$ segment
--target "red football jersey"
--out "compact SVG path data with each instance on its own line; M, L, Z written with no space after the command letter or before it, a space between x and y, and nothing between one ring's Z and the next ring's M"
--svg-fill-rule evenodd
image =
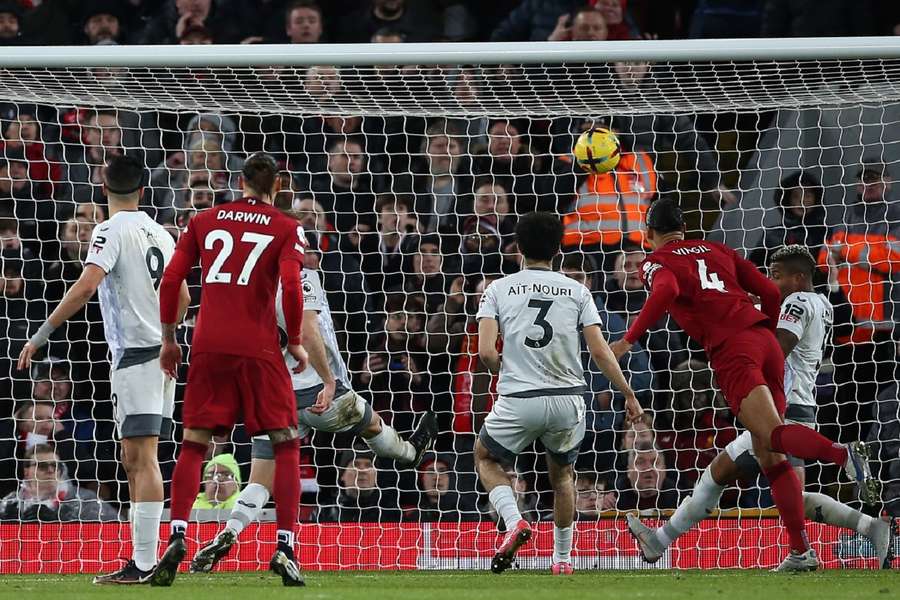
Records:
M664 270L673 275L677 286L677 293L666 308L681 328L708 351L720 344L732 335L755 324L768 321L771 326L777 318L779 293L775 285L761 274L754 265L723 244L701 240L677 240L669 243L651 253L641 264L641 276L652 297L654 279ZM747 293L753 293L763 298L763 308L771 312L774 299L774 316L765 314L755 307Z
M200 262L202 287L201 304L192 344L192 351L246 356L283 362L276 319L275 300L281 266L285 261L296 263L297 282L302 267L305 238L302 226L272 206L252 198L244 198L203 211L192 218L177 244L175 257L170 264L171 269L178 272L189 262L188 269ZM183 252L183 259L176 260Z

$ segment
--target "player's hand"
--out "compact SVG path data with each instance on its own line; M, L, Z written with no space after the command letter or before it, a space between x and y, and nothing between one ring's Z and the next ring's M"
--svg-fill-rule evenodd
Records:
M630 351L633 345L623 338L608 344L613 353L617 361L621 359L624 355Z
M182 351L180 346L177 342L169 341L163 341L160 352L160 364L161 368L166 375L173 379L177 379L177 371L182 359Z
M18 369L22 370L30 368L33 356L37 353L38 348L28 341L22 349L18 359Z
M644 414L643 409L635 396L632 392L631 394L625 394L625 403L626 421L630 424L638 423L642 418Z
M289 353L298 363L293 369L292 372L298 374L302 372L307 368L308 362L308 355L306 350L299 344L290 344L286 347Z
M313 406L309 407L307 410L314 414L320 415L327 411L331 406L335 392L336 386L336 382L332 381L330 383L326 383L318 395Z

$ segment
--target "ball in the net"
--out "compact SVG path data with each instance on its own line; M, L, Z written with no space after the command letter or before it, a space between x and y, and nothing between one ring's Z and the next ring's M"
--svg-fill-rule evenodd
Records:
M614 169L619 163L621 147L619 139L613 132L605 128L594 128L586 131L580 135L573 148L573 152L576 163L586 172L599 174L608 172Z

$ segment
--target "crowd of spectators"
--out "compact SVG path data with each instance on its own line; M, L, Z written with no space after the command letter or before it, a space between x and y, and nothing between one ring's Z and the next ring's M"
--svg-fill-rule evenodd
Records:
M266 149L284 165L279 207L294 210L307 232L306 266L320 271L356 387L396 429L408 433L422 410L436 410L442 425L438 446L415 472L397 472L343 435L314 433L303 445L304 519L327 521L496 519L478 488L472 458L473 439L496 396L496 379L478 362L475 312L484 289L495 279L521 268L513 230L518 216L534 209L559 212L567 229L558 269L592 289L609 339L621 337L648 297L637 270L646 253L639 227L648 205L662 194L684 194L708 212L740 202L717 169L718 136L701 134L686 116L640 115L593 121L560 116L537 119L439 118L329 115L289 116L150 112L0 103L0 485L0 519L113 520L128 498L113 436L108 364L98 304L94 301L55 334L42 361L30 373L16 372L12 359L80 274L94 228L108 217L99 177L109 155L139 154L149 172L141 206L176 236L196 212L239 198L237 175L247 153ZM585 40L809 34L828 35L877 33L892 17L886 2L853 2L853 19L840 18L848 2L669 2L610 0L434 1L138 0L36 3L0 1L0 44L36 44L409 42L443 40ZM875 158L860 166L856 201L848 204L842 227L828 229L817 174L802 169L786 174L775 197L783 219L748 256L763 267L771 251L786 243L805 243L821 261L820 288L836 306L835 344L820 379L823 429L843 441L866 437L892 452L891 426L877 415L897 397L900 206L892 197L892 167ZM623 363L649 417L632 428L623 428L622 399L585 355L587 434L578 464L578 519L596 519L605 509L673 509L717 452L738 433L701 352L668 317L645 335ZM194 507L226 508L233 502L249 460L249 442L241 428L216 442ZM612 127L623 140L622 160L612 173L587 176L573 165L568 152L577 134L596 124ZM523 516L547 519L549 485L536 452L510 466ZM615 86L634 90L653 84L654 65L617 63L611 69ZM313 67L306 74L306 84L325 94L339 77L337 68ZM199 278L192 275L192 307L178 337L188 348L199 295ZM467 69L456 72L454 90L461 102L478 91ZM766 495L730 494L725 503L765 506ZM172 470L175 444L167 441L159 448L165 480ZM674 152L678 165L662 167L658 156ZM896 460L884 468L898 480Z

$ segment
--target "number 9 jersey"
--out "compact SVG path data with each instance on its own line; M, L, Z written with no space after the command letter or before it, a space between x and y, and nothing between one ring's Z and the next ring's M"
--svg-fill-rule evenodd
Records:
M581 330L585 327L602 323L590 292L584 285L560 273L539 269L530 268L495 281L485 290L477 315L478 319L496 319L503 342L502 362L497 390L502 397L532 397L582 394L585 388L585 377L581 354Z
M121 211L94 228L85 264L94 264L106 273L98 289L106 339L112 355L112 367L117 370L125 355L127 363L133 356L149 348L156 350L152 357L157 357L161 336L158 291L163 273L175 250L175 242L165 229L142 211Z

